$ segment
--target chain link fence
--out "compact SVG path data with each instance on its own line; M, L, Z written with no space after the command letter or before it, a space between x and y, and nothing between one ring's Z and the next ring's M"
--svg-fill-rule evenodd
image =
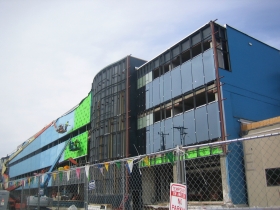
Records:
M258 136L219 142L215 142L183 147L178 146L172 150L161 151L150 155L145 155L80 167L74 167L67 170L61 170L48 174L41 174L11 184L18 184L19 188L10 193L16 204L10 205L11 209L38 209L42 208L57 209L94 209L135 210L142 209L146 210L155 209L231 209L280 209L280 134L276 134ZM169 208L170 202L170 183L178 183L186 185L187 189L185 193L188 206L177 206ZM47 187L42 191L42 186L49 179Z

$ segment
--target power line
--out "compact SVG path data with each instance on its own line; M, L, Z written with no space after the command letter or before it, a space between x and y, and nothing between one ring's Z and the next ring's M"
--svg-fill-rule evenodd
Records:
M180 132L181 145L185 145L185 138L186 134L189 134L183 131L186 129L188 129L182 126L175 126L172 128L178 129Z
M170 134L168 133L166 134L162 132L158 132L158 133L161 137L162 141L161 142L161 150L165 150L166 147L164 146L166 145L165 142L165 136Z

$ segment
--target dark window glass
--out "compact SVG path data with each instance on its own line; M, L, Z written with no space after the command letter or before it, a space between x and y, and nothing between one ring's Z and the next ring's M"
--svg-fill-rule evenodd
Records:
M203 41L203 51L205 51L209 49L210 47L211 49L211 40L212 42L211 38L209 39L207 39Z
M188 50L182 53L182 63L183 63L191 59L190 52L190 50Z
M165 108L165 118L167 118L171 117L172 105L171 105Z
M172 69L173 69L180 65L180 57L179 56L175 57L172 61Z
M168 63L164 65L164 73L165 73L171 70L171 63Z
M266 176L267 186L280 186L280 168L273 168L269 169L265 169Z
M183 42L182 47L182 51L184 51L190 48L190 44L189 40L185 40L187 41Z
M200 42L201 40L200 33L195 34L197 35L193 35L192 40L192 46L193 46Z
M205 29L204 29L202 33L203 33L203 39L205 39L210 36L211 36L211 30L210 26L208 27Z
M192 47L192 57L194 57L202 53L201 46L200 42L199 44L196 45Z
M194 108L194 101L193 94L188 94L190 95L185 96L183 101L184 111L187 111Z
M172 49L173 58L174 57L178 55L180 51L179 50L179 46L175 47L177 48Z
M197 91L195 97L195 103L196 107L198 107L206 104L206 100L205 89L200 89L202 90Z
M161 120L161 117L160 110L158 107L154 112L154 122L157 122Z
M164 58L165 58L165 62L170 60L170 52L166 52L168 53L165 53Z
M154 61L155 65L154 67L157 68L159 65L159 58L158 58Z
M211 88L210 87L207 91L207 103L211 103L211 102L215 101L215 95L216 91L217 91L215 87Z
M159 68L156 68L153 72L153 79L155 79L155 78L159 77Z

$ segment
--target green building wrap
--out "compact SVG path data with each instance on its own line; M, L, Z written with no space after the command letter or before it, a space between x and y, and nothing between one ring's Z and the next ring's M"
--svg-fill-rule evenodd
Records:
M75 110L74 115L74 125L73 130L75 130L83 126L84 125L88 124L90 121L90 116L91 98L91 92L81 103Z
M75 110L74 113L74 125L72 130L68 132L68 133L72 132L85 125L89 123L90 121L90 117L91 97L91 92L80 104ZM66 149L65 148L64 156L64 160L66 160L71 157L72 158L76 158L87 155L88 132L88 131L85 132L76 136L71 139L72 143L78 140L80 145L80 149L77 151L70 151L68 145Z
M77 151L70 151L68 145L66 149L65 148L64 156L64 160L66 160L71 157L72 158L76 158L87 155L87 147L88 131L87 131L83 133L78 135L78 136L72 138L71 141L74 142L77 140L78 140L80 145L80 149Z

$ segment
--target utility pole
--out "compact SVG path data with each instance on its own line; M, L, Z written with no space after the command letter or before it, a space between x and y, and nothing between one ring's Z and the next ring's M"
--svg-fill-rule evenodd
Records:
M161 151L165 150L165 139L164 139L166 135L169 135L169 133L167 134L162 133L164 132L158 132L158 133L161 137L162 141L161 142Z
M180 132L181 145L185 145L185 137L187 133L183 131L186 129L188 129L182 126L175 126L177 127L172 127L179 130Z

